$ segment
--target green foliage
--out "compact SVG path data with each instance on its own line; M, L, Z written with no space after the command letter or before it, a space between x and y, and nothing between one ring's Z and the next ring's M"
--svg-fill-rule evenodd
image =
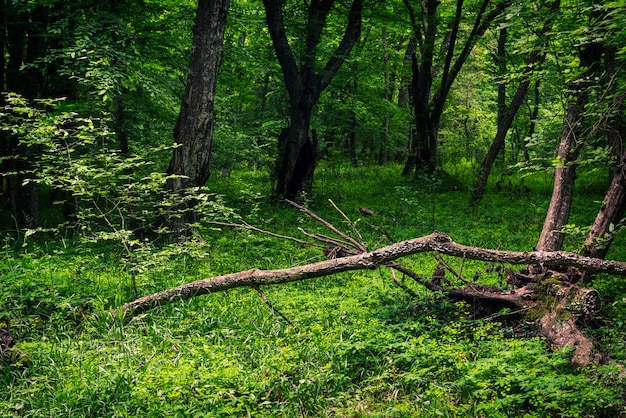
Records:
M240 220L282 234L298 234L297 227L327 233L295 209L269 201L271 168L277 136L287 122L287 97L267 33L261 2L232 1L217 97L212 176L207 187L192 191L198 217L198 240L168 245L141 234L158 228L160 217L181 202L163 193L174 125L184 82L195 2L123 1L123 11L90 2L19 2L15 5L54 4L47 54L24 68L41 68L73 85L71 97L28 102L11 93L2 104L0 129L29 150L47 207L40 230L3 233L0 260L0 318L17 338L19 350L27 354L20 365L0 369L0 411L7 416L556 416L618 416L626 413L625 381L612 366L572 371L567 351L552 353L541 338L529 337L510 324L474 319L466 305L453 303L404 280L420 296L413 300L394 285L387 270L348 273L313 281L263 289L274 306L294 324L289 325L252 290L240 289L169 304L123 323L109 312L135 297L207 277L253 268L274 269L323 259L317 250L249 232L206 225L211 219ZM497 74L493 59L495 36L481 40L453 87L442 119L440 169L432 174L402 179L397 164L371 165L404 159L411 118L409 107L399 102L410 80L410 63L405 59L410 29L402 3L372 2L364 9L364 35L319 102L312 124L326 153L316 173L315 198L306 205L343 228L349 227L325 202L330 197L352 218L371 247L442 230L466 245L529 251L539 234L551 188L552 171L558 164L552 154L562 130L563 86L578 75L576 48L599 39L614 49L617 67L624 60L624 9L619 1L593 6L583 0L564 3L555 30L541 40L535 38L548 13L544 2L515 3L498 24L509 31L507 74ZM603 197L611 151L599 133L607 120L623 114L623 76L597 79L585 116L587 148L581 153L577 192L565 249L579 249ZM531 99L516 118L503 163L492 178L480 209L467 206L477 167L495 133L497 81L515 87L524 69L524 59L540 41L547 60L531 77L540 83L538 120L531 120ZM604 316L587 324L593 336L619 364L626 362L626 287L622 278L602 275L592 281L604 299ZM346 2L337 2L318 50L323 62L332 54L345 24ZM504 285L497 266L451 259L446 262L469 278L478 275L482 284ZM299 39L306 19L299 2L286 2L289 39ZM438 263L428 254L405 260L416 271L428 276ZM618 224L609 257L624 260L626 244ZM438 10L445 27L454 16L454 2L443 1ZM532 160L519 164L520 174L505 166L519 161L524 144ZM121 133L128 134L130 152L120 150ZM374 211L372 218L360 215L360 206ZM13 229L8 216L2 218L3 230ZM536 122L535 134L526 138L531 123Z
M93 242L32 236L25 247L6 236L0 257L0 316L7 319L21 351L28 356L27 367L0 369L0 407L7 416L391 416L581 416L615 416L625 411L624 382L612 366L573 371L567 351L553 353L540 338L526 337L510 324L473 318L466 304L454 303L411 284L420 297L414 300L393 284L387 270L365 271L263 289L272 304L294 323L289 326L250 289L238 289L173 303L124 322L110 316L110 310L133 298L132 274L121 262L127 255L113 242L98 240ZM430 183L397 180L400 167L352 167L346 164L341 167L322 165L318 175L320 200L308 202L311 208L340 227L343 221L321 198L334 198L358 226L368 243L384 243L383 228L398 241L430 232L433 209L436 228L450 233L459 242L496 248L524 249L535 238L544 206L529 214L533 198L508 194L506 190L488 195L480 210L470 215L467 190L446 190L455 179ZM141 295L198 279L250 268L278 268L319 259L319 251L246 231L208 229L201 232L206 241L159 247L148 245L135 253L134 263L143 270L135 277ZM241 171L213 180L211 189L224 195L224 204L234 208L253 224L282 234L296 234L298 225L313 232L321 228L292 207L274 204L261 197L267 185L267 172ZM623 279L599 276L594 283L607 301L605 312L612 324L590 327L616 360L624 362ZM417 271L428 275L438 263L429 254L406 260ZM467 278L484 269L483 264L466 261L462 269ZM598 198L593 188L578 195L581 202ZM371 208L377 215L360 220L358 207ZM484 273L480 282L498 284L496 273ZM624 251L618 234L615 251ZM344 183L333 182L339 169ZM461 269L457 261L450 259L451 266Z

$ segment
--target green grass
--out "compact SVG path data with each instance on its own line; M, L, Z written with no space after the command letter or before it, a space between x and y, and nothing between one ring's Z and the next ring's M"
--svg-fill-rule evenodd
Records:
M624 382L610 366L573 370L566 351L553 353L539 337L513 338L511 325L472 318L465 306L413 287L420 297L414 300L393 284L388 270L361 271L262 289L275 307L290 319L292 326L267 307L254 289L238 289L173 303L124 322L110 316L111 310L134 297L132 281L121 251L112 243L89 244L53 238L17 242L7 235L0 257L0 315L8 319L27 366L0 369L0 411L7 417L161 417L165 416L224 417L238 416L393 417L421 416L548 417L613 417L626 412ZM331 198L356 222L371 247L388 244L381 228L398 241L441 230L463 244L514 250L530 250L537 239L549 198L548 177L525 180L531 191L520 194L492 187L478 210L469 209L470 184L450 176L432 183L399 178L399 167L322 167L317 172L315 199L307 206L346 231L348 226L326 201ZM136 257L138 292L145 294L201 278L252 268L274 269L322 259L315 250L246 231L206 229L204 242L147 250ZM324 229L288 205L275 204L265 197L270 189L268 176L261 172L245 172L211 180L209 186L253 225L282 234L298 235L298 226L315 232ZM626 286L622 278L599 276L594 283L606 301L603 320L589 324L591 333L618 362L626 363ZM592 221L602 196L598 179L578 189L572 224L587 225ZM437 264L431 255L419 255L406 260L418 273L428 276ZM626 260L626 246L620 234L609 257ZM466 262L463 268L468 277L485 268L483 264ZM584 237L573 235L567 240L568 249L578 249ZM358 207L373 209L375 217L361 218ZM488 273L482 280L498 284L497 273ZM447 260L460 269L460 260Z

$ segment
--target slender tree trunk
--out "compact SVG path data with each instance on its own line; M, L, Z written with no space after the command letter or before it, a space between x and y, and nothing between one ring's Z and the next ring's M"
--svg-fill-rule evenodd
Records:
M603 203L591 228L582 251L582 255L590 257L603 259L607 253L613 240L613 228L618 224L624 213L626 202L626 153L622 153L619 164L620 168L612 178L610 186L605 195Z
M524 78L521 81L514 96L499 122L496 135L481 165L481 169L475 185L471 200L472 205L477 205L481 200L484 195L491 170L493 165L496 160L499 153L504 147L506 136L512 124L519 109L523 103L530 83L529 75L533 68L539 57L539 51L534 50L528 60Z
M0 0L0 106L4 106L5 102L5 97L3 92L6 91L5 85L6 73L6 46L7 22L6 18L7 12L6 0ZM9 144L9 136L0 130L0 196L5 196L7 192L5 178L4 174L7 170L6 158L9 154L8 146ZM0 207L4 205L4 202L0 202Z
M214 116L214 103L218 74L221 61L224 35L229 5L229 0L199 0L193 32L193 41L184 97L174 132L174 139L179 146L175 149L167 173L171 176L166 185L168 190L181 198L181 202L173 208L177 211L165 222L175 236L186 236L191 232L190 225L195 222L194 203L191 189L202 187L208 179L210 174L209 166L212 144Z
M383 49L384 79L383 100L391 102L393 97L395 77L392 76L389 63L388 42L387 31L384 26L381 32L381 38ZM388 158L389 125L390 121L389 115L385 113L381 124L381 132L378 150L378 165L382 166L386 165Z
M603 51L602 46L598 44L588 44L580 49L580 66L582 74L570 87L570 93L567 104L564 128L557 153L558 164L556 168L553 192L541 234L536 247L540 251L557 251L562 248L564 235L561 230L568 222L572 204L576 176L577 160L583 142L581 137L582 133L582 120L584 116L584 108L588 101L588 91L594 75L597 71Z
M535 132L536 127L536 123L538 116L539 112L540 94L540 82L538 79L535 83L534 87L533 106L530 112L530 122L528 131L523 143L523 153L524 159L526 163L530 164L530 159L528 142Z
M603 203L589 232L582 251L582 255L597 258L604 259L614 238L613 230L620 222L626 209L626 148L623 142L626 135L626 122L624 122L624 96L617 98L618 102L612 115L608 115L607 128L607 139L613 153L616 157L615 162L611 167L611 182L604 198ZM611 84L617 75L617 71L614 58L615 50L611 48L605 52L605 69L610 78L609 83Z
M505 120L505 116L507 112L506 97L506 91L507 85L504 78L506 74L507 68L506 46L507 40L507 27L500 28L498 39L497 53L495 63L498 69L498 76L499 76L497 92L497 105L498 107L497 120L498 131ZM503 146L501 152L499 152L501 166L504 166L506 158L505 153L506 148Z
M530 76L543 61L545 56L542 51L546 42L545 37L552 28L553 21L554 17L560 6L560 0L555 0L550 5L550 15L541 30L538 36L538 44L528 57L526 61L526 65L522 79L511 102L508 106L499 100L504 100L505 92L500 89L505 86L501 83L498 90L498 127L496 135L482 163L480 172L476 182L471 201L472 205L477 205L481 200L484 195L491 170L494 163L498 155L504 148L506 136L513 123L514 119L526 96L530 83ZM504 59L504 51L500 51L500 49L504 49L502 35L499 40L499 55L499 59Z

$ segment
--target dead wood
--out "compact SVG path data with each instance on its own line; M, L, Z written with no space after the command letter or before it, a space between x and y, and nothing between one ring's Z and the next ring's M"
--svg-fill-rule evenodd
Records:
M626 263L588 258L565 252L520 252L493 250L466 246L453 242L448 235L439 232L435 232L430 235L397 243L369 252L343 257L335 258L311 264L278 270L264 270L254 269L196 281L139 298L122 306L119 310L125 315L135 315L176 300L182 300L201 295L239 287L250 287L279 284L315 278L352 270L373 269L378 267L387 266L398 269L399 265L393 263L396 259L419 253L432 251L442 254L477 260L517 265L533 264L547 266L567 266L595 273L601 272L622 275L626 275ZM454 297L469 299L474 298L495 299L513 303L523 300L525 289L505 293L477 288L449 289L424 280L421 282L431 290L442 291Z
M466 246L455 242L446 234L436 231L426 236L396 243L370 251L352 221L331 201L332 205L348 223L358 237L353 238L309 210L293 202L288 202L329 229L337 238L307 232L299 229L311 242L269 233L270 235L322 248L328 260L280 270L264 270L254 269L200 280L139 298L120 307L114 314L129 317L172 302L239 287L250 287L258 291L269 308L275 310L259 286L280 284L326 276L348 271L387 267L391 269L393 282L412 296L418 295L404 282L404 276L434 292L440 292L451 299L464 301L491 317L502 308L526 313L539 321L542 333L554 348L573 347L572 364L583 365L602 360L591 341L577 328L577 319L596 315L600 310L600 298L597 290L578 287L581 272L626 275L626 263L579 256L575 253L538 251L526 252L505 251ZM528 267L517 272L500 266L498 271L506 273L507 290L478 284L463 278L462 269L456 273L441 255L463 258L463 264L466 259L480 260L492 264L524 265ZM424 252L432 252L440 265L429 279L398 263L397 259ZM221 224L221 226L234 226L264 233L265 231L246 225ZM452 281L445 277L446 272L452 273ZM396 277L395 271L403 274L402 280ZM461 283L463 287L454 287L453 282ZM289 323L287 318L280 314Z

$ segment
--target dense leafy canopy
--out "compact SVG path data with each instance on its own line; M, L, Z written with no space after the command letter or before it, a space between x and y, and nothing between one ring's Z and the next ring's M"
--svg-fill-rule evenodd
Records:
M307 219L273 200L285 151L284 132L294 124L294 90L319 88L307 75L330 81L310 105L305 139L314 147L310 189L299 187L298 202L323 211L324 199L331 198L355 217L364 205L375 214L355 222L373 247L442 230L466 244L530 252L553 213L550 201L553 185L571 180L571 207L556 220L563 250L624 260L623 219L626 197L626 71L626 6L623 1L561 0L475 0L295 1L230 0L215 95L212 145L206 151L211 177L185 194L173 193L165 186L178 175L167 172L176 144L173 130L185 100L198 2L162 0L92 1L0 0L0 289L0 326L13 332L24 355L12 367L2 367L6 354L0 344L0 409L12 416L61 415L91 416L170 415L416 416L442 414L450 416L615 416L626 413L623 374L610 366L573 373L566 352L550 353L532 326L478 319L468 306L417 290L415 299L392 286L388 271L345 274L311 284L292 284L270 295L293 324L289 325L243 290L166 307L127 322L109 317L108 312L139 296L205 277L258 267L268 269L291 266L318 255L311 249L250 233L218 229L211 221L246 223L290 235L297 226L312 228ZM589 319L589 332L605 346L605 358L626 362L626 287L622 279L600 274L591 283L606 301L602 319ZM278 8L296 72L284 71L267 6ZM503 269L460 261L456 267L494 287L504 285ZM182 243L172 238L169 219L185 219L180 201L194 212L194 236ZM469 203L499 131L504 139L486 174L484 195ZM412 263L433 270L441 265L424 255ZM355 33L355 44L342 49L351 29ZM514 109L510 125L503 123L507 109ZM324 71L339 61L331 78Z

